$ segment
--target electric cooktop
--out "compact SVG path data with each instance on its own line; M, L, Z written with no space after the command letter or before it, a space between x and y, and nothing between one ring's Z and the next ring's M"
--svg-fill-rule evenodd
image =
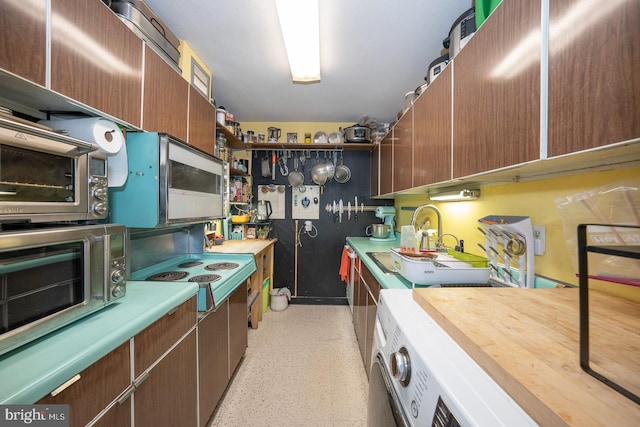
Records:
M182 282L197 282L200 286L198 294L198 311L206 311L217 306L225 300L235 289L246 281L257 269L253 254L222 254L204 253L202 254L189 254L176 257L160 263L149 266L131 273L131 280L159 282L171 281Z

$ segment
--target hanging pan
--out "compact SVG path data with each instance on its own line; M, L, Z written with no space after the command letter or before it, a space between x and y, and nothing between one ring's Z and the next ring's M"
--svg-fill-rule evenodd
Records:
M334 178L336 182L343 184L349 181L351 177L351 171L349 167L344 164L342 151L341 150L340 165L336 166L335 171Z

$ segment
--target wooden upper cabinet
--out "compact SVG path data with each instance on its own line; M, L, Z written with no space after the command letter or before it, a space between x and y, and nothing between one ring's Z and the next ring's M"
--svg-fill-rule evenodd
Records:
M147 131L167 133L183 141L187 141L187 115L189 91L189 83L158 55L152 49L145 45L145 56L143 114L142 128Z
M379 180L379 195L391 194L393 190L393 157L394 135L395 131L393 128L382 140L379 147L380 153Z
M142 41L120 21L116 15L100 0L51 0L51 89L76 100L81 103L136 126L140 126L142 86Z
M188 137L187 142L192 146L204 152L213 156L215 151L216 111L212 104L206 99L194 88L190 85L189 92Z
M541 11L540 0L522 2L511 0L502 2L449 65L453 65L454 84L453 153L453 177L456 178L531 161L539 158L540 144L540 73L541 45L540 41Z
M413 109L411 108L400 118L394 127L393 168L393 191L395 192L408 189L412 187L413 163Z
M46 31L46 0L27 1L4 1L0 3L0 36L2 40L0 44L0 68L11 72L40 85L45 85Z
M414 118L414 187L445 181L451 179L451 140L452 136L451 125L451 99L452 67L446 67L413 104Z
M640 2L636 0L622 0L599 3L597 9L583 14L575 14L581 6L578 0L551 0L550 3L548 148L549 157L556 156L640 137L640 36Z

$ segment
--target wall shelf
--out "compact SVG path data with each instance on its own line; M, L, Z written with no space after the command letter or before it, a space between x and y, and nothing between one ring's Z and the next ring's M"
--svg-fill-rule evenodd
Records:
M256 151L263 150L325 150L332 151L336 150L353 151L363 151L368 152L372 151L378 144L368 143L362 143L320 144L314 143L310 144L300 143L246 143L240 140L231 132L217 121L217 130L226 136L227 144L231 149L238 150L252 150Z

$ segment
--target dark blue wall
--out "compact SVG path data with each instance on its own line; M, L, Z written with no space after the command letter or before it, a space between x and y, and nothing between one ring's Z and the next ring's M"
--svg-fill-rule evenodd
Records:
M346 304L345 283L340 280L339 269L343 247L348 236L364 236L367 224L382 222L371 212L359 213L357 222L352 215L349 221L345 212L341 223L325 211L326 204L342 199L346 208L348 200L353 204L355 195L367 205L393 204L389 201L370 200L370 153L365 151L344 151L343 156L345 165L351 169L352 177L347 183L342 184L332 181L325 185L323 193L320 197L320 218L312 221L318 232L318 236L312 239L303 232L301 236L302 247L298 247L298 298L292 299L292 303ZM278 168L275 181L261 176L260 160L272 152L258 151L254 153L252 173L254 200L258 200L258 185L286 184L286 219L273 220L272 236L278 238L275 248L275 272L274 287L288 287L294 294L295 272L294 264L295 256L295 235L304 224L304 220L298 220L298 230L295 226L295 220L291 219L291 188L288 184L287 178L282 176ZM315 185L310 178L310 170L315 160L315 152L312 152L312 160L308 160L305 165L305 185ZM289 159L288 168L293 171L293 160ZM320 158L323 159L324 153L320 151Z

